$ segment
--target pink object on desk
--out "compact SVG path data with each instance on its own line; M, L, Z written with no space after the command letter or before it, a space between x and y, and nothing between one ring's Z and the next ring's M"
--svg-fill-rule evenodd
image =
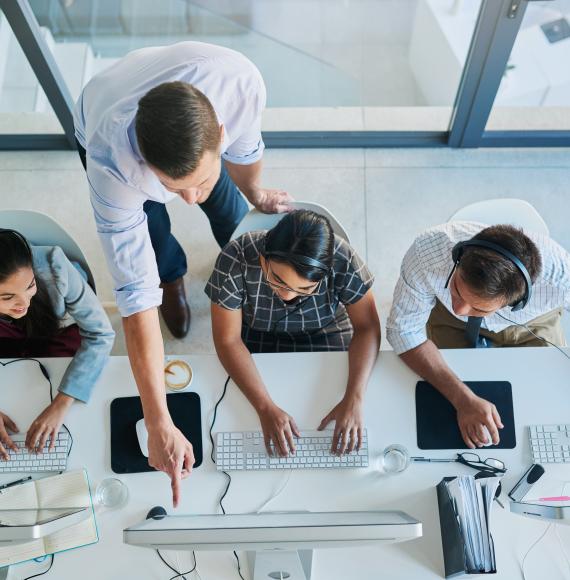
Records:
M552 497L545 497L539 498L539 501L570 501L570 496L556 496Z

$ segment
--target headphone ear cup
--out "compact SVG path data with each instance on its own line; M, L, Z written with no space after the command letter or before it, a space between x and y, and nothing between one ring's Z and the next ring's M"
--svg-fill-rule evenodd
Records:
M515 303L511 306L511 310L512 312L516 312L522 310L525 304L524 302L524 298Z
M455 265L461 258L463 252L463 248L464 246L463 242L458 242L452 249L452 261L453 261Z

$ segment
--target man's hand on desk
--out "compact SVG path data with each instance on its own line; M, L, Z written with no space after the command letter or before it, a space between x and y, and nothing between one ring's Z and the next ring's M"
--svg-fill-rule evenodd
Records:
M335 426L331 449L331 453L340 455L351 452L355 449L360 450L362 441L363 420L362 419L362 407L360 402L349 398L345 398L335 406L332 410L320 423L318 430L322 430L326 428L329 423L334 420Z
M293 454L295 451L295 446L294 437L300 437L300 432L293 418L277 406L272 403L269 406L258 411L265 442L266 450L269 456L273 455L271 444L273 441L274 448L280 456L285 457L289 455L289 451Z
M7 461L9 458L6 448L9 448L17 452L18 448L10 437L8 432L17 433L20 431L12 419L0 411L0 458Z
M41 453L48 438L50 439L50 452L54 449L57 435L63 423L66 414L68 410L74 402L73 398L63 393L58 393L51 404L34 420L28 430L25 443L27 449L37 453Z
M495 405L471 392L471 393L462 399L456 406L458 424L463 438L468 447L472 449L477 447L481 447L487 443L487 438L483 427L486 426L492 439L494 445L499 444L499 429L504 428Z
M179 501L181 480L189 476L195 461L192 445L172 422L168 424L155 426L148 424L148 462L151 467L164 472L170 477L173 496L173 507L177 508Z

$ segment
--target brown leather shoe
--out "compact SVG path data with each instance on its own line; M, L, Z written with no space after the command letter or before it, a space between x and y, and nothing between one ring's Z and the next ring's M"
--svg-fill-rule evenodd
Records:
M163 290L163 300L159 310L167 327L175 338L184 338L188 333L190 325L191 315L189 306L186 297L183 278L181 277L172 282L166 283L161 283L160 286Z

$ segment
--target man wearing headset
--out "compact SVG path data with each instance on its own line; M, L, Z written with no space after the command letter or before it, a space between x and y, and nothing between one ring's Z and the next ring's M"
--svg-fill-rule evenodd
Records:
M444 361L439 348L451 348L566 345L561 323L562 308L570 309L570 254L548 237L520 230L510 225L485 226L475 222L451 222L430 229L418 236L404 257L387 326L387 337L396 352L409 367L439 390L455 407L462 437L469 448L480 447L488 443L487 429L493 444L499 443L499 430L503 427L498 411L493 404L477 396L458 378Z

